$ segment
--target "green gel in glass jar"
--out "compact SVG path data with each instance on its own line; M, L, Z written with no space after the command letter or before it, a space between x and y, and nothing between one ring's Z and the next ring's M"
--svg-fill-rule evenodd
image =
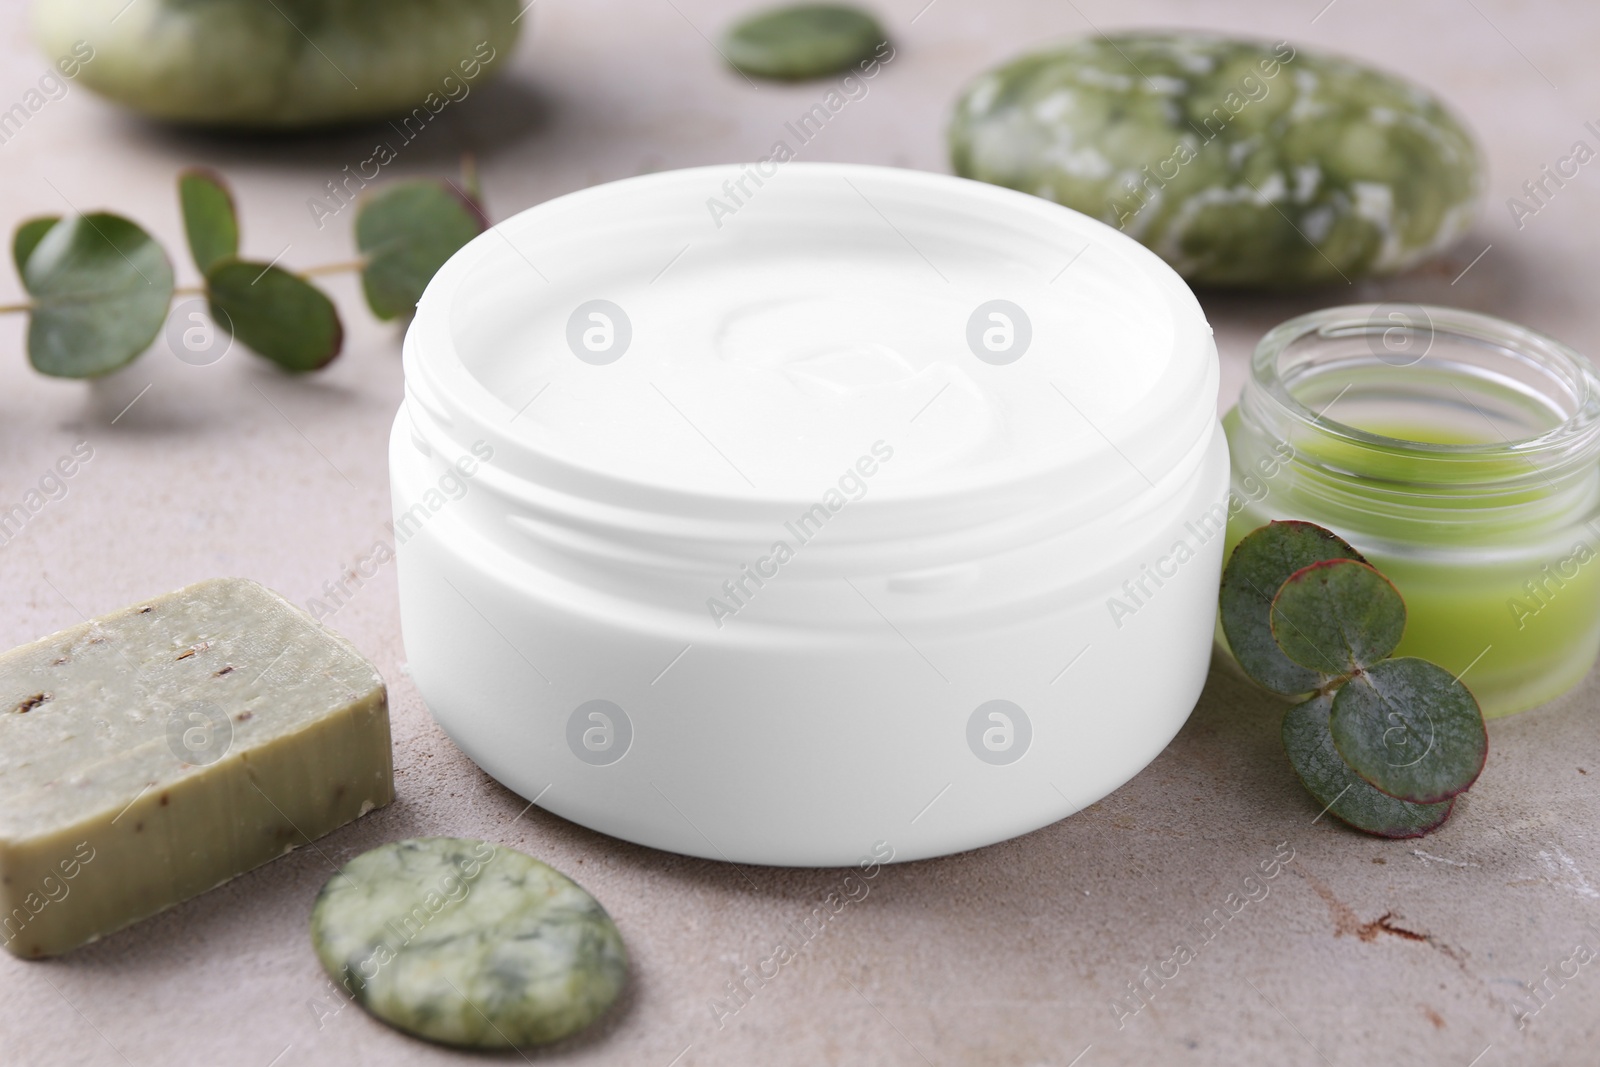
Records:
M1463 677L1489 717L1508 715L1551 700L1584 678L1600 646L1600 380L1588 360L1550 338L1488 316L1449 308L1384 304L1332 308L1290 320L1268 333L1257 346L1240 401L1222 420L1232 452L1232 500L1226 552L1250 531L1274 519L1306 519L1341 534L1394 582L1406 600L1409 621L1396 655L1422 656Z

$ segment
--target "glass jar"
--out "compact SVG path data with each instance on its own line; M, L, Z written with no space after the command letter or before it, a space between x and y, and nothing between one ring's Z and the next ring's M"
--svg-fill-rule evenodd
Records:
M1589 361L1560 343L1511 323L1459 309L1400 304L1335 307L1292 319L1269 332L1257 346L1240 401L1223 419L1232 454L1233 501L1227 551L1250 531L1276 518L1309 520L1341 534L1392 580L1407 601L1407 627L1396 654L1424 657L1461 676L1490 717L1526 710L1566 691L1585 675L1600 646L1600 381Z

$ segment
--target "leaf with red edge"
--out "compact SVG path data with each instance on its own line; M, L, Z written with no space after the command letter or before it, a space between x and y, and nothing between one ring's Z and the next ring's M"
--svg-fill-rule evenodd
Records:
M1479 705L1467 687L1443 668L1417 657L1384 660L1360 671L1342 687L1333 702L1330 723L1331 735L1340 755L1353 771L1378 789L1398 799L1420 804L1439 803L1468 789L1481 773L1487 754L1487 733Z
M1272 601L1271 626L1274 639L1288 659L1326 676L1342 676L1388 657L1399 643L1407 620L1403 598L1388 579L1366 563L1345 559L1321 561L1295 572L1283 584Z
M1312 564L1331 559L1364 560L1353 547L1333 533L1306 521L1274 522L1249 534L1236 546L1224 570L1220 595L1221 625L1235 659L1252 679L1269 690L1288 696L1309 692L1320 686L1324 675L1287 658L1274 639L1271 624L1271 605L1281 586L1295 573Z
M1356 775L1344 761L1334 745L1329 726L1333 697L1321 694L1288 710L1282 725L1283 744L1294 769L1307 790L1328 813L1355 828L1374 835L1391 838L1419 837L1436 829L1447 820L1453 809L1453 800L1429 805L1411 804L1382 793Z
M336 308L324 293L298 276L275 266L226 259L207 273L206 284L214 322L230 325L234 336L258 354L294 373L322 369L340 353L344 333Z
M434 274L453 254L488 227L487 217L477 199L444 180L418 179L391 183L363 201L356 219L357 244L365 259L362 275L363 289L372 312L381 319L389 319L412 311Z
M203 168L191 168L181 173L178 180L179 196L187 241L194 261L201 274L206 274L223 261L237 257L239 248L239 230L233 198L225 181L217 172Z

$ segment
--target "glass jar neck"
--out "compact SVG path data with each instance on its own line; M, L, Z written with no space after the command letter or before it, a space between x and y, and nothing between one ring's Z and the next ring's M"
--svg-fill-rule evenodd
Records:
M1457 309L1387 304L1332 308L1288 321L1267 334L1257 347L1236 415L1250 439L1235 462L1242 470L1271 460L1294 471L1289 494L1315 497L1319 514L1345 515L1352 528L1370 530L1397 522L1453 528L1452 541L1468 526L1485 536L1591 513L1600 494L1600 380L1587 360L1555 341L1501 320Z

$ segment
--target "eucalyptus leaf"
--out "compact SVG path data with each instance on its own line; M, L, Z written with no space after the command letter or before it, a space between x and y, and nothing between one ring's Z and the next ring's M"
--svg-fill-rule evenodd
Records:
M1289 660L1275 641L1271 625L1271 604L1284 582L1297 572L1314 563L1334 559L1365 560L1352 546L1331 532L1306 521L1275 521L1246 535L1235 548L1224 571L1220 593L1221 625L1234 657L1247 674L1265 688L1284 695L1296 695L1316 689L1322 682L1323 674Z
M220 262L237 256L239 247L239 229L232 195L222 177L213 171L200 168L192 168L181 173L178 181L179 195L187 241L195 263L201 274L206 274Z
M146 349L161 330L173 292L173 270L162 248L138 225L121 216L101 213L71 217L29 237L35 239L22 270L23 285L34 300L27 340L30 361L42 374L79 379L107 374L131 361Z
M435 272L459 249L487 228L488 222L478 202L441 180L417 179L390 184L362 202L356 220L357 245L366 260L362 273L363 290L373 314L387 320L412 311Z
M1283 720L1282 737L1290 762L1308 792L1333 815L1358 830L1389 838L1421 837L1444 823L1452 811L1454 800L1428 805L1411 804L1384 794L1356 775L1340 756L1330 733L1330 715L1335 699L1328 694L1321 694L1290 709Z
M339 355L344 330L334 306L325 294L305 280L279 267L227 259L207 273L207 292L214 322L221 324L231 323L234 336L254 351L290 371L301 372L319 369Z
M23 274L29 257L41 239L59 220L59 216L44 216L29 219L19 224L14 234L12 249L15 266L19 277Z
M1299 570L1283 583L1272 603L1271 630L1280 649L1292 661L1324 675L1344 675L1390 656L1400 641L1407 620L1404 601L1390 581L1368 564L1353 560L1339 559L1319 562Z
M1381 661L1352 677L1339 691L1333 702L1330 725L1333 741L1341 757L1360 776L1381 791L1402 800L1420 804L1438 803L1465 791L1477 779L1487 756L1487 732L1476 698L1449 671L1423 659L1406 657Z

